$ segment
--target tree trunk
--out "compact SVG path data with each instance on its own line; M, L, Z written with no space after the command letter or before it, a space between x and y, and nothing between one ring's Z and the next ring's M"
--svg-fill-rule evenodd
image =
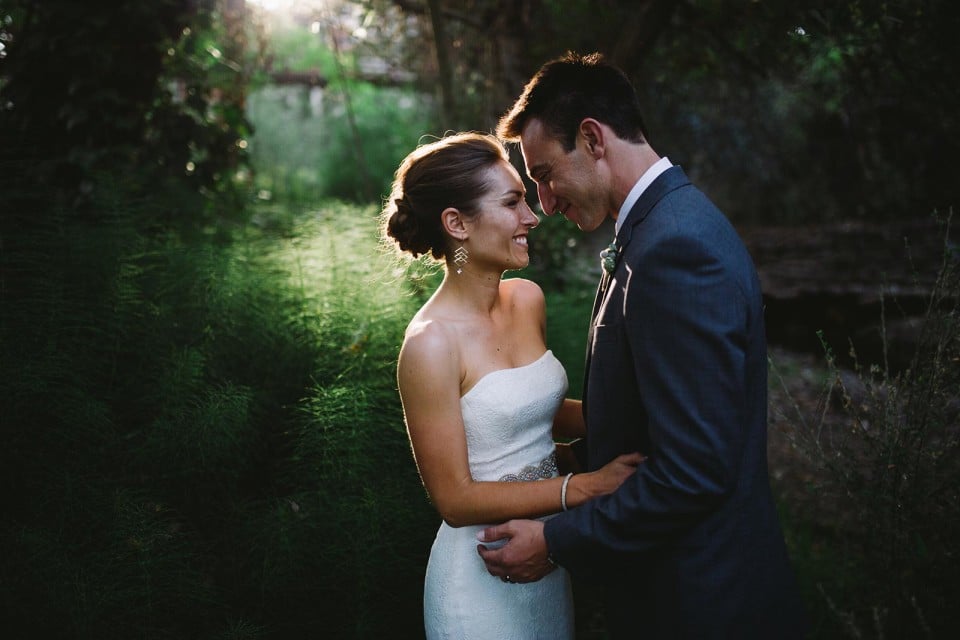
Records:
M440 4L440 0L428 0L429 11L434 38L435 50L437 60L441 98L441 110L442 126L445 131L455 122L455 104L452 79L452 69L445 30L445 21Z

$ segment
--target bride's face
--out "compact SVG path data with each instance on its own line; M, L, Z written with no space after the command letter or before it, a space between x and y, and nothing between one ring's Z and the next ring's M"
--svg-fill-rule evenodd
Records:
M469 241L470 261L475 267L487 267L500 273L506 270L523 268L529 264L528 232L538 224L539 220L525 201L525 189L518 173L508 162L502 161L487 170L487 189L479 202L479 214L471 220Z

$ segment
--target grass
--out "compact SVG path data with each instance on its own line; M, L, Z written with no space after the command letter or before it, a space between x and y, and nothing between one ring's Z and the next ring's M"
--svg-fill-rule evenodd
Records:
M376 249L375 210L328 202L296 220L261 211L260 225L236 231L230 241L147 235L138 230L136 206L104 213L109 222L95 226L56 216L4 233L0 361L2 417L6 442L2 462L7 510L1 528L0 595L6 637L142 638L167 637L380 637L406 628L415 637L421 626L419 586L437 519L426 500L410 456L392 373L403 328L416 303Z

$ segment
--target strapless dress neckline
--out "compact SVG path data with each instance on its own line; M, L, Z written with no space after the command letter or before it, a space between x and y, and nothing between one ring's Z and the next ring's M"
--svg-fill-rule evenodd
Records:
M481 376L477 381L461 398L465 398L481 385L485 381L491 378L495 378L513 372L517 372L524 369L532 367L540 363L549 356L552 356L552 351L548 349L542 355L532 362L522 365L497 369L488 372Z

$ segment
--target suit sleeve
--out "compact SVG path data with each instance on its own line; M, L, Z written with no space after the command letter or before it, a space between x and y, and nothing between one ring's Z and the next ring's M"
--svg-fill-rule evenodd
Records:
M619 413L624 423L612 426L618 430L646 430L650 443L646 461L614 494L595 499L548 522L546 534L551 553L569 570L588 574L614 566L623 555L649 552L666 543L683 539L705 523L735 490L743 449L748 305L741 282L742 268L721 250L720 245L673 228L625 259L625 293L615 299L623 305L618 325L598 327L597 331L614 331L619 337L613 358L623 361L621 369L633 372L626 380L604 385L604 402L627 403ZM596 345L593 358L605 358Z

